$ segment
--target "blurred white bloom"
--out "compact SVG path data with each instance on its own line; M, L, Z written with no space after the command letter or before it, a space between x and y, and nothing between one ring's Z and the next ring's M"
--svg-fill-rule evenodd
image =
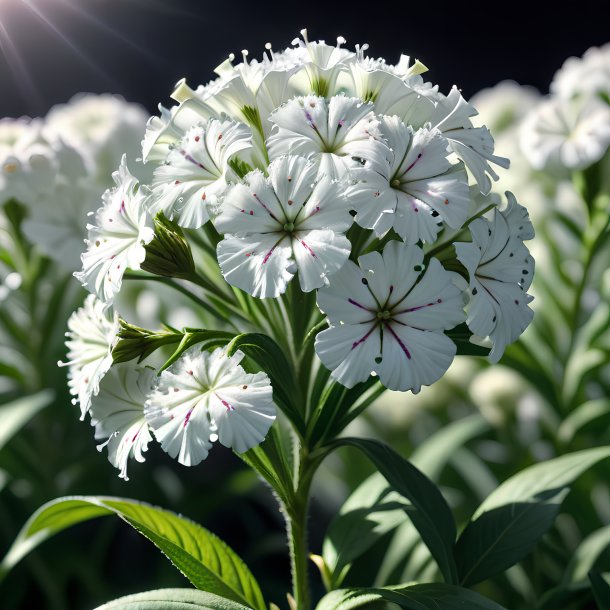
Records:
M68 321L68 329L66 345L68 347L67 362L60 362L58 366L69 366L68 376L70 393L75 396L72 403L80 405L82 420L90 407L92 397L98 394L100 381L112 365L112 350L116 342L119 328L119 318L117 313L108 308L92 294L85 299L84 305L73 313Z
M610 42L600 47L591 47L584 54L582 58L576 57L568 58L554 76L550 89L552 93L562 98L568 99L580 95L590 96L597 94L605 95L607 99L610 95Z
M156 438L167 453L186 466L196 465L206 458L216 436L221 444L238 452L244 452L262 442L275 418L275 408L269 379L265 373L247 374L239 364L244 356L239 351L229 358L224 349L219 348L210 353L193 348L185 353L172 369L163 372L159 379L159 386L150 396L144 410L146 418Z
M504 80L492 87L483 89L470 98L469 102L478 112L478 116L474 119L477 124L485 125L493 132L496 146L496 151L504 155L506 153L500 149L498 136L508 130L514 129L530 110L536 106L541 99L541 94L533 87L521 85L511 80ZM513 168L511 162L511 173Z
M95 293L103 302L111 302L120 289L124 272L128 269L138 270L146 255L145 245L151 241L154 235L151 218L146 209L144 202L146 197L135 178L130 173L123 157L119 170L112 174L117 187L107 190L103 197L103 206L96 211L95 225L87 225L88 232L87 251L82 255L83 271L74 274L90 292Z
M346 264L341 273L334 275L329 286L318 291L318 306L328 317L330 328L318 334L315 343L316 352L333 377L348 388L367 380L373 371L379 376L381 383L389 389L418 392L422 385L430 385L439 379L448 368L456 352L456 346L442 331L456 327L464 319L463 294L452 282L452 275L443 269L438 260L432 258L424 271L423 256L421 248L392 241L386 245L382 254L375 252L361 256L357 265L351 261Z
M53 196L58 176L62 176L65 180L74 181L87 175L84 161L78 152L58 139L51 140L42 136L42 122L38 120L30 121L23 119L0 119L0 203L12 198L31 208L47 204L49 196Z
M415 133L396 116L382 118L378 129L390 148L379 148L366 161L363 167L352 171L351 176L357 180L346 192L350 207L357 211L356 222L366 228L372 228L377 235L382 235L392 227L408 244L414 244L421 240L428 243L435 241L444 220L451 228L458 229L467 220L470 206L470 194L467 175L462 163L453 165L447 158L450 154L448 142L438 130L419 129Z
M258 170L247 174L245 184L237 184L228 192L215 222L218 232L229 235L218 244L217 253L221 270L227 282L244 290L254 296L262 298L277 297L286 290L287 284L297 271L302 290L309 291L328 283L327 277L340 269L348 258L351 246L344 234L353 222L342 194L343 186L324 177L316 180L317 166L303 157L287 156L275 160L268 167L268 179Z
M539 104L524 121L521 128L521 145L523 152L533 167L540 170L577 169L584 169L596 162L604 155L610 143L610 106L597 98L567 100L552 98Z
M269 155L273 159L286 154L311 155L319 164L319 173L334 178L339 178L345 175L347 171L355 166L354 158L368 158L375 149L383 145L378 139L378 122L373 113L374 108L372 104L363 102L357 98L349 98L343 95L334 96L328 102L325 98L312 95L293 99L273 112L269 119L275 126L271 136L267 140Z
M251 133L246 125L229 120L210 119L206 123L193 126L175 147L170 150L165 163L155 169L151 195L147 202L152 216L161 211L180 226L188 228L199 228L209 219L208 206L217 205L219 196L224 193L229 177L236 179L228 164L236 153L242 153L251 148Z
M72 272L79 269L88 216L99 204L100 194L98 186L85 178L69 180L60 174L51 193L29 208L29 214L22 226L23 231L28 240L67 271Z
M534 261L523 241L534 238L534 231L525 208L519 205L513 195L507 191L508 205L504 210L495 209L492 222L483 217L473 221L469 227L472 237L472 243L455 243L457 258L464 264L470 276L471 297L468 312L467 324L475 335L482 338L490 337L493 345L489 358L493 363L498 362L508 344L516 340L528 326L534 315L528 304L532 299L526 292L532 282L534 267Z
M111 172L118 166L124 153L132 160L140 157L140 143L144 134L148 114L140 105L129 103L119 96L110 94L78 94L67 103L55 106L48 113L45 121L44 134L51 138L60 138L73 147L86 159L90 173L102 187L109 186Z
M108 452L108 459L112 465L119 469L121 478L128 480L127 467L129 458L134 458L139 462L145 462L144 454L152 437L144 415L144 403L153 389L155 374L152 369L141 367L136 367L131 363L122 363L111 367L99 384L99 392L92 398L90 411L91 415L91 425L95 427L95 439L106 441L97 446L100 451L105 447Z

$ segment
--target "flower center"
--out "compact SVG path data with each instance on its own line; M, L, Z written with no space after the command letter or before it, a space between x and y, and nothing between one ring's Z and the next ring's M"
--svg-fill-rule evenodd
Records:
M391 316L391 312L387 310L383 310L385 311L380 311L376 314L378 319L381 320L386 320L390 318Z
M398 188L401 186L401 182L397 177L390 182L392 188Z
M294 223L292 222L288 222L283 225L284 232L285 230L287 233L291 233L294 229Z

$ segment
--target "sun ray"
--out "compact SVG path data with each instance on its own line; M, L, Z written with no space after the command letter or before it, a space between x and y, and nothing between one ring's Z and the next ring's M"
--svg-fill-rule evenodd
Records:
M59 37L61 41L69 47L77 56L86 65L115 89L119 89L120 85L116 80L103 70L66 35L57 27L53 21L34 4L32 0L20 0L24 5L50 29Z
M34 114L45 107L41 94L37 89L29 71L18 50L1 20L0 21L0 51L5 60L6 65L12 74L16 86L27 103L27 110Z

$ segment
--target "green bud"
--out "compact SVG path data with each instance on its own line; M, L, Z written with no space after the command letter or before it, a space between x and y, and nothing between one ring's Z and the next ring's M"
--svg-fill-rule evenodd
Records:
M137 358L139 363L160 347L164 345L179 343L182 338L183 334L171 330L165 331L152 331L135 326L130 324L124 320L120 318L120 329L118 333L118 340L112 352L114 364L122 362L126 362Z
M184 236L182 229L175 223L167 219L161 211L154 219L155 236L145 247L147 256L141 266L142 270L146 271L155 275L183 279L187 279L195 273L195 266L190 246Z

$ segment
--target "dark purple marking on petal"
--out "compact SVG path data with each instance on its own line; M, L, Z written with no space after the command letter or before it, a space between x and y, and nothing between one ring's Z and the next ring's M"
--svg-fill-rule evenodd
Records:
M403 174L403 175L410 171L421 158L423 153L420 152L417 156L417 157L407 168Z
M311 248L304 240L300 240L300 242L303 246L309 253L312 257L317 258L317 256L313 250Z
M190 420L194 407L187 412L187 413L184 419L183 426L185 428L186 428Z
M351 298L347 298L348 302L357 307L367 311L373 311L359 303L353 299Z
M384 321L384 325L387 329L393 336L396 340L403 351L409 360L412 358L410 351L401 339L392 328L388 322Z
M205 166L199 162L188 153L184 150L182 150L179 152L183 155L186 160L194 164L200 168L205 170L207 171Z
M235 411L235 408L228 402L222 398L216 393L215 394L215 395L221 403L227 410L228 411Z
M263 265L266 264L274 251L277 245L276 243L266 254L262 262Z
M121 204L119 209L119 213L125 213L126 210L125 205L125 201L123 200L122 199Z
M352 350L364 343L377 327L377 325L373 325L369 331L360 339L357 341L353 343L351 348Z
M252 193L253 198L260 204L263 208L276 222L280 223L280 222L277 217L273 214L265 204L258 196L256 193Z
M396 312L393 313L398 314L408 313L434 306L434 305L442 303L442 299L438 298L436 301L428 303L427 304L414 307L403 310Z

